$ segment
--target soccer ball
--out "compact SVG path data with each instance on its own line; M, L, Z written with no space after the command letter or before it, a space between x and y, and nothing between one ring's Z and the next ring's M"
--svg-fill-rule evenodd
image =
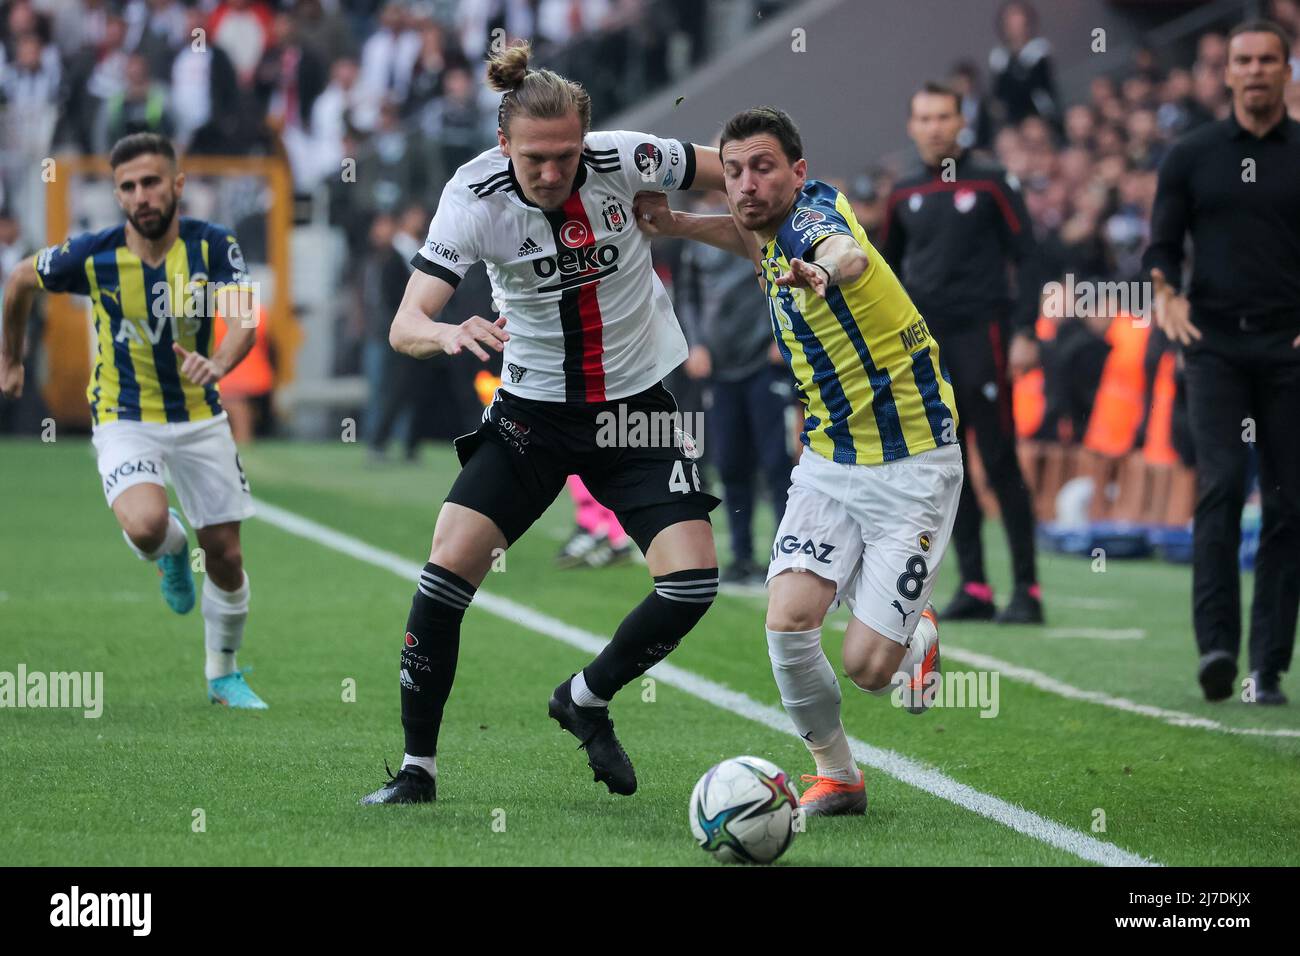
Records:
M771 863L783 854L792 842L800 812L798 797L785 772L770 762L753 756L740 756L723 761L710 769L697 783L690 798L689 819L692 833L701 848L723 862Z

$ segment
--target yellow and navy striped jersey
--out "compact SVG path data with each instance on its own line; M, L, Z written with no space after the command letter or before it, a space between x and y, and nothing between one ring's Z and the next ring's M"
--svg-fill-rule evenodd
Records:
M892 270L869 242L846 197L825 183L809 179L773 239L763 246L761 264L774 333L780 351L794 375L806 418L801 440L812 450L836 463L875 464L896 460L956 441L957 409L948 375L940 360L939 346ZM833 235L851 235L868 256L868 267L858 279L828 288L825 301L810 289L778 287L773 280L790 269L791 259L807 260L818 243Z
M95 425L120 420L151 422L184 422L210 418L222 412L217 386L199 386L182 377L172 342L205 356L211 355L214 318L209 286L249 285L243 256L234 234L227 228L181 216L179 235L160 265L149 266L127 248L125 225L79 235L39 251L33 260L40 286L46 290L88 296L92 303L96 341L95 361L86 393Z

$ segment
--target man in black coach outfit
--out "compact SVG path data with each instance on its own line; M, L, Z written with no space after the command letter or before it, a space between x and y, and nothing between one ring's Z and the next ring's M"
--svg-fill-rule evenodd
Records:
M1030 497L1017 459L1010 376L1038 364L1035 330L1040 292L1031 225L1016 180L995 163L957 146L964 123L958 96L946 87L929 83L911 98L908 131L920 153L921 167L899 181L889 196L879 249L905 287L943 349L943 360L956 395L960 421L958 436L966 458L967 428L973 428L986 474L999 503L1012 557L1014 586L1011 599L995 619L1001 623L1042 623L1043 615L1035 565L1034 522ZM940 617L946 620L995 618L994 597L985 574L981 541L982 513L969 479L963 486L952 537L963 582Z
M1263 704L1285 704L1279 678L1290 666L1300 599L1300 306L1300 125L1286 116L1282 93L1289 77L1288 40L1282 28L1268 21L1249 21L1230 33L1226 82L1234 99L1230 118L1200 127L1176 143L1160 167L1150 245L1143 260L1154 283L1156 320L1183 349L1197 473L1197 497L1194 526L1193 617L1200 657L1199 680L1207 700L1224 700L1234 692L1241 632L1238 554L1249 442L1256 444L1262 502L1262 526L1256 562L1249 651L1253 682L1243 699ZM1187 295L1176 292L1182 276L1184 238L1190 232L1194 259Z

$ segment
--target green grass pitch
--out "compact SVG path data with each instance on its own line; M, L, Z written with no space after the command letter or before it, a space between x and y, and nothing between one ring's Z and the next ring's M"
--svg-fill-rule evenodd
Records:
M0 860L12 865L503 864L714 865L691 843L686 801L698 776L719 759L747 752L766 757L796 776L812 768L800 741L659 682L651 695L634 684L614 704L613 714L642 784L634 798L615 797L593 782L582 756L545 716L549 690L586 660L580 651L473 607L466 616L459 670L441 736L439 802L418 808L359 807L356 800L383 781L383 760L401 761L396 660L414 582L253 519L243 533L253 604L241 662L272 709L259 713L229 712L206 701L200 614L176 617L160 601L156 572L128 552L101 495L88 440L72 437L52 443L9 441L1 444L0 671L101 671L105 710L98 720L60 709L0 709ZM1229 728L1293 731L1293 736L1233 734L1102 706L1003 674L997 717L982 719L976 709L939 709L914 717L845 684L845 723L851 735L935 769L953 780L1136 855L1168 865L1297 865L1300 855L1300 705L1264 711L1235 701L1208 706L1195 685L1188 568L1117 560L1097 574L1088 561L1043 555L1041 574L1051 631L944 625L945 669L962 669L961 652L982 654L1078 688L1211 720ZM457 467L449 448L427 451L419 467L367 468L361 446L268 443L242 453L255 496L419 564L424 562L437 509ZM779 865L1083 865L1080 857L875 770L867 770L871 808L865 819L812 821ZM649 588L644 566L557 572L551 560L572 519L563 495L482 589L605 636ZM723 594L671 663L771 706L780 706L766 657L761 596ZM989 524L984 533L994 582L1005 592L1009 568L999 528ZM828 654L837 659L842 609L825 629ZM950 558L935 595L945 600L956 581ZM1117 630L1141 637L1104 639Z

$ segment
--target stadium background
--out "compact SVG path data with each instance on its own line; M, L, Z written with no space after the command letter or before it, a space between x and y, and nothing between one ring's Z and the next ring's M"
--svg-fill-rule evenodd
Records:
M800 123L815 174L845 187L874 235L892 182L913 156L903 130L909 93L930 78L962 90L970 145L993 152L1022 183L1038 241L1043 282L1135 280L1148 231L1156 168L1171 139L1201 122L1226 115L1224 29L1248 12L1269 14L1295 31L1300 19L1295 1L1189 3L1084 1L1030 6L1026 37L1007 36L1002 2L644 2L640 0L475 0L465 3L283 2L9 0L0 10L0 105L4 146L0 169L0 275L41 245L118 220L102 157L114 137L139 128L168 132L184 146L191 179L185 211L233 225L261 284L265 321L258 350L225 388L241 440L267 435L368 440L377 459L390 434L446 441L470 428L493 381L467 360L437 359L417 367L387 353L386 326L401 292L395 254L409 259L452 169L493 142L496 98L481 83L482 51L521 36L533 40L542 62L582 81L592 94L596 126L650 130L707 143L737 105L770 101L789 109ZM1162 335L1126 314L1040 321L1044 367L1017 383L1015 407L1024 467L1040 519L1071 525L1118 520L1185 529L1192 503L1191 453L1184 436L1176 364ZM0 405L0 432L36 433L48 417L71 429L89 428L81 390L90 365L85 301L47 300L30 337L30 382L24 402ZM447 321L492 312L481 265L454 298ZM681 375L673 384L685 410L706 405L708 384ZM656 264L671 289L681 249L658 243ZM1080 476L1111 494L1075 495L1056 500L1067 480ZM1186 535L1166 541L1168 556L1186 557ZM1292 115L1300 115L1300 81L1287 90ZM1152 541L1114 542L1144 551Z

